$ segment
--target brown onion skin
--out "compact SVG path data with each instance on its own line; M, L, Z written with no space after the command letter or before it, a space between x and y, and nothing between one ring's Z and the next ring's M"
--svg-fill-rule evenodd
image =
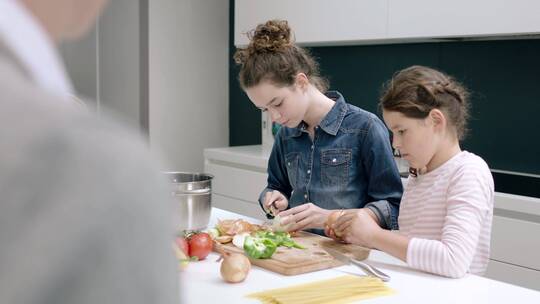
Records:
M242 254L235 253L231 253L224 256L223 260L221 264L220 270L222 278L227 282L232 283L238 283L244 281L248 274L251 268L251 264L248 258Z
M333 211L328 217L327 221L325 225L325 230L327 231L326 235L337 240L341 240L341 235L340 235L334 231L333 227L338 218L343 214L343 210L336 210L338 211Z

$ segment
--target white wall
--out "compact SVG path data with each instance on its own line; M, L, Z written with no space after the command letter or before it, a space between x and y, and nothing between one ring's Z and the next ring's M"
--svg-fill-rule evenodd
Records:
M160 149L167 162L165 170L192 171L203 171L203 149L209 147L228 146L228 59L229 3L224 0L151 0L149 4L149 52L150 140L152 149Z
M142 102L140 94L141 87L149 85L140 82L141 61L147 59L140 56L140 1L126 0L109 0L109 5L100 17L99 22L99 85L100 101L102 105L120 113L125 120L131 125L140 128L139 123L142 115L148 115L140 112L140 103Z
M110 2L103 13L96 22L96 26L84 37L77 41L64 43L61 47L61 53L78 94L87 97L86 101L91 102L90 107L98 110L102 107L110 109L117 113L117 117L135 128L140 129L141 115L148 115L140 112L140 104L147 101L141 99L141 88L149 85L140 82L141 60L147 60L141 57L140 48L140 10L142 1L124 0L115 0Z
M82 40L62 45L62 54L77 91L90 98L99 100L99 106L110 108L119 113L119 117L137 128L144 128L141 122L149 120L150 147L165 158L164 170L192 171L201 172L203 168L203 148L228 146L229 129L228 122L229 2L224 0L138 0L115 0L110 2L95 28ZM144 18L148 19L147 37L144 33ZM144 49L148 49L148 59ZM144 92L148 92L148 101Z

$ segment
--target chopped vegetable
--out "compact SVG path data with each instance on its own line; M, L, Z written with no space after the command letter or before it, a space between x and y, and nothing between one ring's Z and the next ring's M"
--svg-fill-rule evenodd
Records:
M259 238L266 238L271 240L275 243L277 247L282 246L290 248L306 249L304 247L292 240L289 233L285 232L279 232L263 231L259 231L255 233L255 236Z
M218 229L216 228L210 228L211 229L208 229L207 233L212 237L210 238L215 239L219 237L220 235L220 233Z
M248 234L250 233L242 233L234 236L232 241L235 246L242 249L244 245L245 238L250 235Z
M243 247L245 252L249 257L257 259L263 259L270 258L276 250L277 246L271 239L266 238L262 238L247 236L244 241L244 245Z
M233 240L233 236L227 235L222 235L218 237L215 240L220 243L223 244L225 244L231 242Z
M279 214L277 215L276 215L272 221L272 225L270 227L271 230L275 232L287 232L290 225L283 225L281 216Z
M241 219L235 220L220 220L216 226L220 233L220 235L229 235L233 236L239 233L248 232L258 231L261 227L258 225L252 224L248 222Z

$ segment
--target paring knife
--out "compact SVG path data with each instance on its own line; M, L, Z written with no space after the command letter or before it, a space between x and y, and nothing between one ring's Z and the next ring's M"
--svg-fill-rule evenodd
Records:
M390 276L386 274L374 267L368 264L350 257L334 249L324 246L323 249L327 252L333 257L342 262L346 264L352 264L362 269L366 274L380 278L382 281L386 282L390 281Z

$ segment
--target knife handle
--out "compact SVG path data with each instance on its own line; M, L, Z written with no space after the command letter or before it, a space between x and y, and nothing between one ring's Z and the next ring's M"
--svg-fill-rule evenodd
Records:
M383 281L386 282L390 281L391 277L378 269L364 262L353 259L351 259L351 263L355 265L360 268L369 275L371 275L379 278Z

